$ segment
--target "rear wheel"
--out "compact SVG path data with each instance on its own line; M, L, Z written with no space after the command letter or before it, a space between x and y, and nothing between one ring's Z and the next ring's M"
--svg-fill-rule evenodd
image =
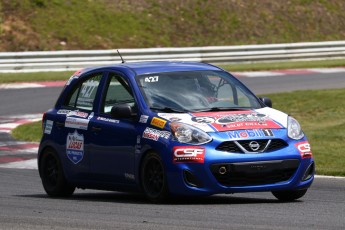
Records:
M142 187L146 196L150 201L155 202L161 202L165 200L168 196L168 190L165 171L161 157L155 152L149 152L144 158L141 167L141 179Z
M308 189L304 189L300 190L293 190L279 191L275 191L271 193L275 196L275 197L281 201L287 202L289 201L293 201L298 199L302 197L306 194L307 190Z
M46 192L49 196L56 197L69 196L73 194L75 187L67 183L63 172L62 165L55 151L51 149L47 149L42 153L42 157L40 161L40 174L43 186Z

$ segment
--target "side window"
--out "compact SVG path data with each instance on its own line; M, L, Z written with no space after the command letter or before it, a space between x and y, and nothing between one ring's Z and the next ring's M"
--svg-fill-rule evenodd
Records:
M93 108L94 102L96 95L98 87L100 83L102 77L102 73L98 73L91 76L80 85L76 88L74 90L72 94L69 98L64 104L65 105L69 107L73 107L79 109L87 110L91 111Z
M108 83L107 89L102 108L102 112L106 113L110 113L112 107L118 104L128 104L133 107L135 103L131 88L129 86L127 81L126 81L120 76L116 74L112 73L110 73L110 79Z

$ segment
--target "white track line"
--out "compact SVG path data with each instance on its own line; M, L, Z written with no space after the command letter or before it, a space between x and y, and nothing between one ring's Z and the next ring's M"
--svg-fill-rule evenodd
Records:
M31 160L27 160L14 162L2 164L0 164L0 168L4 168L21 169L38 169L37 164L37 159L29 159Z

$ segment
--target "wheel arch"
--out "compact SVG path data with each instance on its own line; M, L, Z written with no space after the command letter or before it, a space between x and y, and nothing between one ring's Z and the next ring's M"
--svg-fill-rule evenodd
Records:
M40 170L41 165L41 161L44 154L47 150L50 150L56 153L57 153L56 149L53 146L49 145L45 145L45 146L39 149L37 163L39 173L41 173L41 168Z
M163 152L160 151L154 148L150 147L151 148L146 148L142 153L139 158L138 163L136 167L137 178L137 182L141 190L142 188L141 173L141 169L143 162L143 161L147 155L151 152L155 152L156 153L161 157L163 165L165 170L167 169L166 163L163 158Z

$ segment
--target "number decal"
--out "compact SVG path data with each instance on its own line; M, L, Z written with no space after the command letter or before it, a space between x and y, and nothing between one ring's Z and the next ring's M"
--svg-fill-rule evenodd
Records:
M145 78L145 82L158 82L159 78L159 76L150 76L152 77L147 77Z

